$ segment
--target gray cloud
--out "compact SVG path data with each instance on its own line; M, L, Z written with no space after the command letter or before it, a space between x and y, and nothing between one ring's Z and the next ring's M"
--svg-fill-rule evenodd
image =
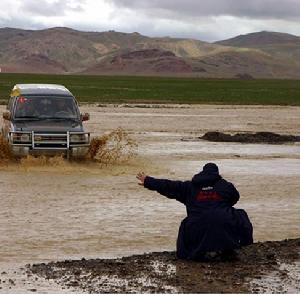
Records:
M222 16L227 15L240 17L259 18L289 19L292 18L300 18L300 0L248 0L250 1L242 0L211 0L207 1L195 0L120 0L105 0L114 3L118 7L125 7L131 9L137 9L141 10L145 13L165 17L176 17L179 15L183 15L193 17Z
M61 16L66 14L66 12L71 11L83 11L83 9L82 4L86 1L84 0L57 0L53 2L49 2L46 0L39 0L37 4L37 0L25 0L27 1L22 1L22 3L20 9L23 13L28 13L32 15L39 16Z

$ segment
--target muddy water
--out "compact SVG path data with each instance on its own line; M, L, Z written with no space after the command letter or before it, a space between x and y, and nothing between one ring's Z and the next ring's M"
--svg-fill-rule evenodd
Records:
M180 107L162 108L84 107L83 111L90 111L92 119L87 123L87 129L97 135L110 131L120 126L129 131L139 144L139 156L133 162L105 167L96 164L74 163L65 163L48 166L36 164L6 165L0 167L1 198L0 229L0 266L5 267L11 265L70 258L115 257L150 251L171 250L175 248L178 227L185 214L185 208L178 203L164 198L137 185L135 175L140 169L154 176L184 179L189 179L205 162L213 160L220 165L220 169L225 178L233 181L242 194L238 206L246 208L254 224L256 240L276 240L300 236L300 200L298 191L300 187L300 144L272 145L253 145L232 143L194 142L180 141L182 137L197 136L209 131L271 131L286 134L299 135L300 125L300 107L249 107L196 106L184 108Z

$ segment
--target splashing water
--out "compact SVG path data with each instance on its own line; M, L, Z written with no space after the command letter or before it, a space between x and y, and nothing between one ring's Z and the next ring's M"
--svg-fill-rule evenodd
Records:
M98 163L107 165L108 164L124 163L128 161L137 154L137 144L124 129L119 128L107 134L97 137L92 138L90 147L88 153L85 158L75 161L79 163ZM24 167L48 166L55 167L63 167L68 165L71 163L61 155L50 157L42 155L40 156L33 156L29 155L26 157L18 159L13 157L8 142L0 134L0 164L18 163Z
M99 137L92 138L88 156L89 159L103 164L116 163L126 162L134 156L136 155L137 148L137 144L129 135L126 131L121 128L118 128L110 133Z

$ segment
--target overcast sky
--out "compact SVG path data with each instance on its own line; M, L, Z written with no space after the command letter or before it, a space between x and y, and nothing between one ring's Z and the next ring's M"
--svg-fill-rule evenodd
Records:
M241 34L265 30L269 31L286 32L300 36L300 0L0 0L0 27L14 27L28 29L40 29L58 26L64 26L87 31L102 31L113 30L125 32L138 32L145 35L154 36L188 37L208 41L221 40Z

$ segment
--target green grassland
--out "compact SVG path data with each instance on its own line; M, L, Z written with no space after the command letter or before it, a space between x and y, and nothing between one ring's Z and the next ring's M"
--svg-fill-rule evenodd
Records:
M3 101L8 98L10 91L14 84L19 83L55 83L65 85L76 97L81 102L114 103L166 103L233 104L251 104L274 105L300 105L300 80L237 80L215 79L181 78L159 77L108 76L66 75L24 74L12 74L0 73L0 100Z

